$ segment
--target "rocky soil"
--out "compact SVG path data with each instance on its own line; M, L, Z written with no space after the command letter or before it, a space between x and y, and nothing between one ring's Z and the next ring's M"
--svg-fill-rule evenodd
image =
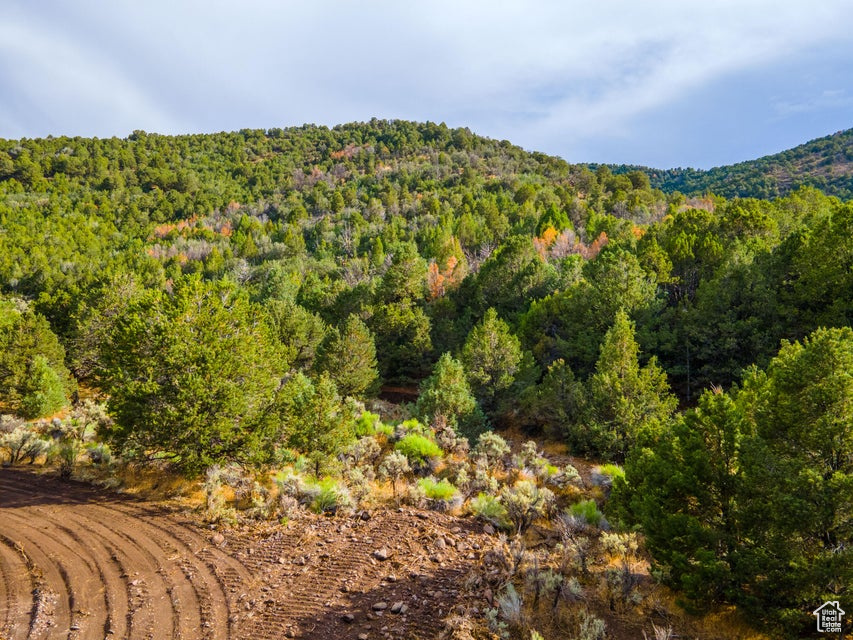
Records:
M445 633L445 619L455 614L477 615L487 603L475 576L496 540L472 520L404 508L329 517L303 514L283 525L244 525L226 529L205 527L190 514L72 482L10 468L0 470L0 640L35 638L100 639L107 638L154 639L303 638L307 639L438 638Z

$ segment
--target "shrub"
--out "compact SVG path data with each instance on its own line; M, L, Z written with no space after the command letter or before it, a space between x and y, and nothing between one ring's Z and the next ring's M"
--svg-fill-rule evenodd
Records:
M51 414L66 405L68 401L65 392L65 386L60 373L55 370L44 356L36 355L30 365L24 386L20 406L21 413L28 418L35 418Z
M431 477L418 480L418 486L428 500L437 501L449 502L455 498L458 494L457 489L446 479L439 481Z
M435 440L444 451L460 455L467 456L470 446L468 439L458 435L454 427L443 415L440 414L435 417L431 426L434 434Z
M508 513L506 509L497 497L484 493L479 493L476 498L470 500L469 509L473 515L487 521L500 529L508 529L510 525Z
M495 467L510 452L510 448L504 439L500 436L492 431L488 431L480 435L473 450L474 457L481 457L485 459L489 467Z
M92 463L96 465L108 465L112 463L112 454L108 445L104 443L88 443L86 453Z
M434 435L430 428L416 419L412 418L399 423L394 430L393 436L397 441L408 435L417 434L432 439Z
M285 524L295 512L301 508L301 506L296 498L280 492L277 497L277 511L281 523Z
M569 515L580 520L585 523L597 527L601 523L603 516L594 500L588 499L576 503L570 506L568 510Z
M366 436L360 438L352 444L342 456L345 462L351 466L357 466L365 463L370 464L374 463L381 453L381 448L376 439L372 436Z
M622 467L616 464L608 463L594 468L592 476L592 480L595 485L607 488L612 487L617 479L624 479L625 473Z
M91 400L87 399L75 406L66 420L62 422L61 428L63 432L79 440L91 440L99 430L102 431L110 427L112 421L106 411L106 407Z
M290 465L295 464L299 457L299 453L294 449L283 447L277 447L275 454L275 462L280 465Z
M502 502L506 507L509 517L516 529L517 534L523 533L533 522L536 518L544 515L548 507L553 500L553 494L547 489L538 487L531 481L523 480L518 482L512 487L507 486L503 487L500 494Z
M245 513L250 517L257 519L266 519L270 516L273 506L273 501L270 492L266 487L255 481L252 487L251 493L249 497L249 506Z
M511 628L517 628L522 625L523 617L523 602L521 597L516 590L513 584L509 583L506 587L505 592L496 598L496 602L502 616L509 624Z
M25 425L25 421L22 419L12 415L4 414L0 416L0 436L10 433L16 429Z
M473 492L475 491L493 494L498 492L499 484L496 478L490 474L488 466L484 458L479 458L474 465L474 474L473 479L469 479L469 491Z
M219 465L213 465L207 469L202 487L205 497L205 518L211 522L224 521L232 522L237 518L234 509L226 507L226 501L223 488L223 471Z
M37 458L43 455L47 455L49 453L51 445L49 441L39 438L34 438L28 442L23 451L22 460L26 458L29 464L33 464Z
M548 483L563 489L571 485L582 486L582 479L578 471L574 466L568 464L561 469L557 469L557 473L550 474L551 464L546 467L549 474L544 480Z
M604 621L587 611L582 611L577 638L580 640L603 640L605 633L605 625Z
M411 461L420 464L424 463L431 458L440 458L444 453L437 444L425 436L415 433L409 433L397 442L395 446L395 450L403 454Z
M373 467L369 466L356 466L345 469L344 478L355 503L359 505L371 492L371 487L370 482L375 479L375 473Z
M296 458L293 464L294 470L299 473L307 473L311 471L312 465L312 461L308 456L300 454Z
M303 503L308 504L310 509L316 513L335 513L339 509L350 506L352 502L347 489L332 478L325 478L319 481L307 482L304 486L301 498Z
M377 427L376 432L378 434L384 435L389 439L393 437L394 433L394 427L391 425L382 423Z
M58 464L61 479L67 479L71 478L75 464L81 448L79 441L71 438L63 438L54 444L49 456Z
M535 441L527 441L522 446L521 451L517 455L513 457L513 463L516 468L521 469L527 468L538 473L544 467L548 464L547 460L539 454Z
M9 454L9 463L15 464L29 458L30 465L34 462L36 458L46 453L51 445L48 442L39 438L35 432L23 426L19 426L9 433L0 434L0 448L4 448L8 450Z
M279 472L274 478L274 482L278 489L279 495L285 495L294 498L299 498L303 491L304 485L304 481L301 475L289 468Z
M356 436L361 437L375 435L384 426L379 415L365 410L355 421L354 431Z
M392 489L395 500L397 497L397 484L399 480L403 478L405 474L411 471L408 459L405 455L397 451L388 454L383 460L379 467L380 476L390 479L392 483Z

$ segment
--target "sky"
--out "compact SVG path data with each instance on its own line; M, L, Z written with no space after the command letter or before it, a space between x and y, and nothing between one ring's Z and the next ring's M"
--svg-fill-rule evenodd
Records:
M853 126L853 3L849 0L660 0L394 1L152 0L4 0L0 26L0 137L10 139L52 135L125 137L135 130L173 134L365 121L374 117L440 122L577 162L627 163L649 166L710 168L774 153Z

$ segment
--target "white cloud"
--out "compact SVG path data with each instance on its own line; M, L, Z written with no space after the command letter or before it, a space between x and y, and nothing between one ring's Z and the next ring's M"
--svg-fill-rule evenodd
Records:
M178 126L178 120L135 86L131 78L121 73L104 54L57 31L47 31L12 13L0 26L0 55L6 66L5 79L13 83L14 87L3 87L4 91L14 92L19 106L14 115L7 107L2 117L8 126L21 129L24 135L78 132L82 130L90 135L111 134L117 127L126 128L136 123L157 123L167 126Z
M597 137L631 137L636 119L729 75L781 63L817 45L847 47L847 25L853 23L853 4L845 0L814 0L807 5L791 0L717 0L713 2L599 0L594 3L435 0L413 3L386 0L294 2L255 1L108 3L89 0L45 6L13 1L14 9L0 27L0 58L17 71L0 74L1 90L33 108L0 111L0 135L9 135L9 121L26 135L67 132L124 134L138 128L168 132L276 126L314 122L330 124L379 116L444 121L539 149ZM780 103L777 112L801 108Z
M819 94L805 99L796 101L780 100L774 102L773 106L776 113L780 118L786 118L794 115L814 112L826 109L836 109L853 107L853 96L849 95L846 90L840 89L835 89L831 90L825 90Z

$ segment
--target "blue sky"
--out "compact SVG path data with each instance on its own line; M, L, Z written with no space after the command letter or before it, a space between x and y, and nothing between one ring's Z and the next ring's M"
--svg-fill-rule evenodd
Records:
M853 3L848 0L629 1L372 1L349 0L300 2L244 1L5 0L0 28L0 137L13 138L53 135L124 136L137 129L170 134L291 126L308 122L330 125L379 117L442 122L577 162L631 163L659 167L689 166L707 168L771 154L853 125Z

